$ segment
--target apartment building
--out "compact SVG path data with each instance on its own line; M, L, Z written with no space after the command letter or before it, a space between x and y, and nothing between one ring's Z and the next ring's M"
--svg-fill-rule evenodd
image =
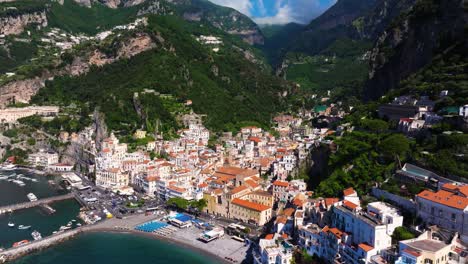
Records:
M459 234L461 239L465 242L468 242L468 186L458 186L451 184L444 184L439 191L436 192L425 190L416 195L417 211L418 216L426 223L430 225L437 225L443 228Z

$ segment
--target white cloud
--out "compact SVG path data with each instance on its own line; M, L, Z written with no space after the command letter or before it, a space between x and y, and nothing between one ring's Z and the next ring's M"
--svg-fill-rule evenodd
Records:
M257 24L284 24L292 22L306 24L323 12L336 2L336 0L209 0L212 2L221 5L231 7L252 18ZM266 10L266 3L269 7L273 6L274 10ZM259 9L254 11L253 8ZM273 15L265 15L268 13Z
M252 5L251 0L209 0L212 2L216 4L233 8L242 13L246 15L251 16L251 11Z

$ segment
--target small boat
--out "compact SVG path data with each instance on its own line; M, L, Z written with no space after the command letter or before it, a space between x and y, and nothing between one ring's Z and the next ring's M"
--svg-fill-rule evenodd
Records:
M42 235L37 231L36 230L31 233L31 234L34 240L38 240L42 239Z
M53 231L52 234L57 234L59 232L57 231Z
M71 221L67 223L67 227L68 227L72 226L72 222Z
M15 165L11 164L6 164L8 165L4 165L0 167L0 169L8 171L10 170L14 170L16 167Z
M28 194L27 195L28 199L32 202L34 202L38 200L37 198L38 197L34 195L36 194L30 193Z
M16 247L24 245L29 243L29 240L21 240L23 241L15 242L13 245L13 247Z
M19 225L18 228L20 230L25 230L31 228L31 226L29 226Z
M9 222L8 225L10 227L15 227L15 224L11 222Z
M78 220L74 219L70 221L75 222Z
M76 225L77 227L81 227L83 225L81 223L77 223Z
M62 231L71 229L71 227L69 226L61 226L60 229Z

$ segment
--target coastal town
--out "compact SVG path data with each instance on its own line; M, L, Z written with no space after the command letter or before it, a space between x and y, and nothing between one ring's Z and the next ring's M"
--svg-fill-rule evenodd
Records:
M317 196L310 186L311 168L314 164L313 154L322 149L333 152L339 151L334 140L355 129L351 124L341 122L339 126L323 125L345 119L349 112L339 101L295 114L281 114L272 119L273 127L266 129L255 126L244 126L236 133L222 132L214 142L212 132L203 126L203 118L192 111L182 117L184 128L177 131L177 136L169 140L145 130L137 130L131 135L134 140L144 143L130 147L128 143L122 143L112 131L98 142L96 122L77 133L59 132L58 140L88 154L88 160L83 167L83 162L65 157L51 148L30 153L22 165L16 164L17 156L6 157L2 168L6 173L21 167L61 176L67 189L82 206L79 217L84 225L70 223L52 234L49 239L83 229L122 230L151 234L162 239L171 239L210 252L228 262L263 263L294 263L295 259L309 257L329 263L438 263L465 263L467 255L468 232L465 226L468 204L468 187L466 180L449 179L410 163L405 164L391 176L403 184L416 184L424 187L412 197L390 192L377 183L371 189L371 193L360 194L350 186L329 197ZM416 100L409 97L401 97L379 107L380 117L398 121L397 130L409 136L446 118L432 112L433 102L426 98ZM60 107L46 106L30 106L22 108L8 108L0 110L1 122L8 128L22 125L17 121L35 115L47 120L62 114ZM23 240L0 252L4 261L12 258L7 252L34 245L33 241ZM27 195L30 203L49 204L32 193ZM460 107L458 117L466 121L467 105ZM1 207L0 214L11 214L14 207ZM311 122L306 120L322 120L320 128ZM13 183L25 182L12 174ZM34 239L41 240L36 232ZM21 205L13 210L21 210Z

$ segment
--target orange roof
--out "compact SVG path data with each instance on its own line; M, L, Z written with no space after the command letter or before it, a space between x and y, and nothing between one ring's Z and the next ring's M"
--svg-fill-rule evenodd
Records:
M288 234L284 233L283 232L282 236L284 239L288 239Z
M338 198L325 198L325 204L327 207L332 205L340 201L339 200Z
M294 200L293 198L293 203L295 206L302 207L304 203L304 201L300 200L302 199L296 198Z
M276 180L277 181L273 182L273 185L278 186L284 187L288 187L289 185L289 183L287 182Z
M295 210L294 208L286 208L288 209L284 209L282 214L289 217L292 216Z
M208 184L206 183L202 183L198 185L199 188L203 188L208 187Z
M221 189L215 189L214 192L216 195L220 195L223 194L223 190Z
M287 217L283 216L278 216L276 219L276 223L279 224L277 223L285 224L287 221Z
M232 202L233 204L246 208L256 211L261 212L266 210L271 209L271 207L256 203L244 200L237 198L236 198L232 200Z
M258 143L260 143L262 140L258 137L249 136L251 137L247 138L251 141Z
M356 208L359 206L349 201L345 200L343 203L344 206L352 210L356 209Z
M334 237L341 238L343 234L343 232L337 228L331 228L327 230L329 231L328 232L332 233L336 236Z
M362 243L358 245L359 247L360 248L366 252L367 252L374 249L372 246Z
M239 186L235 188L231 191L232 194L236 194L240 192L244 191L248 189L247 187L242 185L243 186Z
M266 240L270 240L274 238L274 234L267 234L265 237Z
M175 191L179 193L183 193L187 190L185 188L181 188L171 185L167 187L169 188L168 189Z
M442 185L442 189L445 189L449 191L458 192L462 194L464 195L462 196L468 197L468 185L459 186L449 183L445 183L447 184Z
M355 191L351 186L350 188L348 188L344 190L343 191L344 196L347 196L352 195L356 192Z
M254 188L258 187L259 185L255 182L251 180L246 180L245 183L251 187Z
M417 197L430 201L447 206L458 209L463 210L468 206L468 198L463 197L451 192L443 190L439 190L438 192L434 192L426 190L423 191L417 195Z

